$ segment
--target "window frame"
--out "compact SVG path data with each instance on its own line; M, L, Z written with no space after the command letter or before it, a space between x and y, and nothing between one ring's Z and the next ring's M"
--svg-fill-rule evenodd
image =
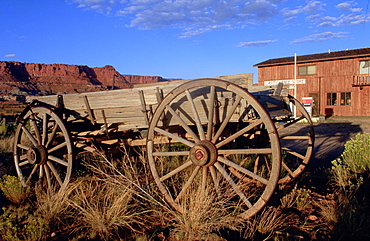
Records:
M363 74L368 75L370 74L370 60L362 60L360 61L359 62L359 74ZM362 66L366 66L367 64L367 67L366 68L362 68ZM363 72L362 69L365 69Z
M302 66L298 66L298 71L297 71L299 76L304 75L313 75L317 74L317 72L316 65L306 65ZM313 68L314 69L314 73L311 73L312 70L309 69Z
M330 92L328 93L327 94L327 106L337 106L337 102L338 98L337 98L338 96L336 92Z
M351 92L341 92L340 95L340 105L343 106L350 106L351 104L352 95ZM349 93L349 97L348 99L348 95ZM344 95L344 99L343 97Z

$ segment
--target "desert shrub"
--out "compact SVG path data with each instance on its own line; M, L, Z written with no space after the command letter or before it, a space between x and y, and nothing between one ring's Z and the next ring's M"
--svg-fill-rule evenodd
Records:
M282 208L288 209L289 208L295 208L300 211L304 211L306 209L311 206L311 190L303 188L297 188L296 184L293 189L287 194L280 199Z
M341 155L341 159L345 161L346 165L349 167L352 172L357 173L364 173L370 170L370 133L363 134L357 134L355 138L345 143L344 150L343 154Z
M355 185L360 185L363 180L359 179L358 180L359 174L364 174L370 170L370 134L357 134L355 138L345 143L344 150L340 158L337 159L332 162L333 165L332 170L334 179L337 185L343 187L349 187ZM353 182L356 181L356 183Z
M369 187L365 180L368 180L370 168L370 134L357 134L355 138L345 143L344 150L340 158L332 161L332 177L334 186L338 187L335 197L335 208L322 207L322 212L326 212L330 211L330 213L325 213L323 216L332 232L332 236L337 240L340 239L344 240L353 237L357 237L357 240L368 240L370 233L367 228L370 224L370 220L367 214L368 210L368 196L366 193Z
M44 240L48 232L49 228L48 223L41 217L36 215L33 212L32 205L26 204L20 207L11 206L7 207L8 208L3 207L3 213L0 217L0 235L4 240L11 241L23 240L28 241L33 241Z
M353 194L363 183L363 177L369 174L370 166L370 134L357 134L355 138L345 143L344 151L339 159L332 161L332 171L333 181L336 186L340 187L343 191L349 195L353 195Z
M30 193L28 188L23 186L18 177L13 176L9 175L4 175L0 180L0 188L7 199L13 203L21 203L24 199L28 197Z

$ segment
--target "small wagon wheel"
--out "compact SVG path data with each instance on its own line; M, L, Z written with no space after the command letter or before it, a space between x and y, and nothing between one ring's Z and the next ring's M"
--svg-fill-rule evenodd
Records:
M27 112L20 119L16 130L14 144L14 161L16 170L21 182L25 186L32 186L39 182L43 186L50 190L56 191L61 190L68 184L72 172L73 152L71 138L63 121L55 112L48 108L39 106L29 108Z
M147 147L149 163L155 181L166 200L173 208L180 212L186 211L185 195L197 188L203 189L210 188L222 198L238 203L244 208L241 214L242 218L249 218L261 210L274 192L279 177L281 158L279 138L274 125L269 115L256 99L249 93L236 85L221 80L211 79L201 79L188 82L176 88L167 95L158 106L152 118L148 131L148 138ZM259 157L260 155L269 156L263 162Z
M275 124L279 134L282 151L282 164L280 178L278 183L281 184L287 183L299 176L304 170L312 157L314 146L314 132L312 120L303 106L298 100L291 96L288 96L289 103L296 107L298 115L295 117L291 116L285 119L275 122Z

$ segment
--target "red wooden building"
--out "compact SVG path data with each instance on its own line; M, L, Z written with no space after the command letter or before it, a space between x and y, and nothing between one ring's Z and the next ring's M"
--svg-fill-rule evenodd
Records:
M253 65L258 68L258 84L267 86L276 84L282 81L290 90L290 94L294 95L294 88L297 87L296 92L296 98L301 101L303 97L313 97L314 102L313 115L317 115L362 116L370 116L370 48L358 49L323 53L288 57L272 59Z

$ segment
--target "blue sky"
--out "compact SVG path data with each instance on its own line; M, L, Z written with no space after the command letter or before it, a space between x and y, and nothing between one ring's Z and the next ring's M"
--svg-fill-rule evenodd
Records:
M161 76L165 78L181 78L185 79L247 73L254 73L256 81L257 68L252 66L267 59L307 54L370 47L370 13L369 0L320 0L232 0L228 1L214 0L169 0L165 1L153 0L0 0L0 60L50 64L54 63L84 65L91 67L102 67L106 65L112 65L122 74Z

